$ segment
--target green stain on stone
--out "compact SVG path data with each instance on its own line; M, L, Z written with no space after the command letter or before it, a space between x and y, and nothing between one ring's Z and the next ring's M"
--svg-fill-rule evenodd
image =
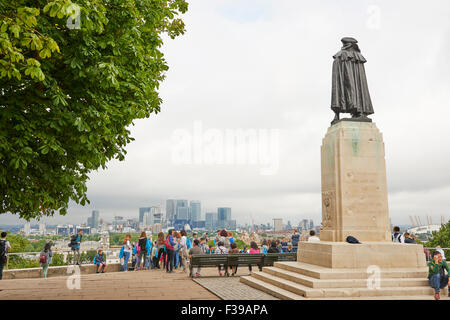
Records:
M360 149L360 132L359 127L353 127L355 128L351 128L350 135L351 133L351 139L352 151L353 155L357 155Z

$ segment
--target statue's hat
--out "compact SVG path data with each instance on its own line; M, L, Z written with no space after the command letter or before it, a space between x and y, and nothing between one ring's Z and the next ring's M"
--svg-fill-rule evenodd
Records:
M341 39L341 40L343 44L352 43L357 43L359 42L355 39L351 37L345 37Z

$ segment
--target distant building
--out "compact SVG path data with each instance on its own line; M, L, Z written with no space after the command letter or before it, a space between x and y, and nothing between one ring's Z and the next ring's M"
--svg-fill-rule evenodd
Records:
M28 236L29 234L30 236L31 231L31 227L30 222L26 222L24 225L23 232L24 230L24 234Z
M176 221L177 220L190 220L190 208L188 207L177 207Z
M314 229L314 225L313 220L309 219L304 219L300 221L299 226L300 230L303 231L308 231Z
M225 207L227 208L218 208L218 215L217 213L218 219L216 220L221 221L231 220L231 208Z
M83 232L83 234L87 235L91 234L91 228L86 226L77 226L76 228L76 232L74 233L78 233L81 229Z
M275 218L277 219L273 219L274 227L274 231L282 231L283 229L283 220L279 218Z
M208 230L212 230L216 229L217 219L218 221L217 216L218 214L215 212L207 212L205 215L205 228Z
M170 200L166 200L166 220L170 222L171 224L175 220L177 203L176 200L172 199L168 199Z
M58 225L56 228L56 234L58 235L62 235L67 236L71 235L75 233L75 229L73 225Z
M190 201L190 218L191 222L198 221L201 219L201 202L199 201Z
M158 223L158 224L162 222L162 218L161 207L159 206L152 206L154 207L150 207L148 211L145 213L144 218L143 225L146 226L150 226L156 223Z
M92 216L88 218L87 225L91 227L92 228L96 228L96 230L99 226L99 211L97 210L93 210L91 215Z
M142 207L144 208L139 208L139 224L143 224L144 222L144 217L146 213L150 211L151 208L149 207Z

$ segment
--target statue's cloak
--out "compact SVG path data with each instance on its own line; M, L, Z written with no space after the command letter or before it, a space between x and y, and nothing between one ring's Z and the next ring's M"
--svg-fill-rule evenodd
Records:
M360 52L353 49L343 49L333 56L334 60L332 74L332 96L331 109L336 112L343 113L350 113L352 114L363 113L367 115L374 113L368 89L367 81L364 67L365 59Z

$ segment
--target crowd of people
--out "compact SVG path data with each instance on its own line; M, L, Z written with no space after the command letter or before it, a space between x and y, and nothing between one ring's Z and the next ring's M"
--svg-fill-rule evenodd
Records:
M206 232L200 238L195 231L189 238L185 230L178 231L170 230L167 234L159 233L156 240L152 242L152 236L142 232L136 242L131 242L131 235L127 234L124 238L119 255L121 263L121 271L128 272L131 261L131 267L136 271L154 269L161 269L168 273L174 273L174 269L179 269L186 273L189 268L189 261L193 255L202 254L274 253L296 253L300 237L296 229L291 236L289 243L287 237L280 239L263 239L259 245L254 241L250 241L249 246L245 245L242 249L238 248L236 240L231 232L224 230L219 230L211 240ZM432 253L425 248L428 264L428 275L429 283L435 292L434 299L440 299L440 290L447 286L450 294L450 283L449 276L450 270L443 250L438 245ZM39 263L43 270L43 277L46 278L49 266L52 262L53 255L50 243L46 243L39 255ZM6 263L8 250L11 250L11 245L7 238L7 233L2 231L0 242L0 281L2 277L3 269ZM392 236L393 243L417 243L416 237L406 232L401 234L399 226L394 226ZM80 264L80 246L83 234L81 229L76 235L72 236L70 246L73 253L73 264ZM107 268L106 257L100 248L93 260L97 273L104 273ZM321 239L316 236L314 230L310 230L308 242L317 242ZM200 276L201 268L199 267L189 275L195 277ZM233 277L237 272L238 266L229 267ZM224 266L218 265L218 275L223 276ZM252 273L252 266L248 265L248 271ZM208 245L212 239L212 246Z

